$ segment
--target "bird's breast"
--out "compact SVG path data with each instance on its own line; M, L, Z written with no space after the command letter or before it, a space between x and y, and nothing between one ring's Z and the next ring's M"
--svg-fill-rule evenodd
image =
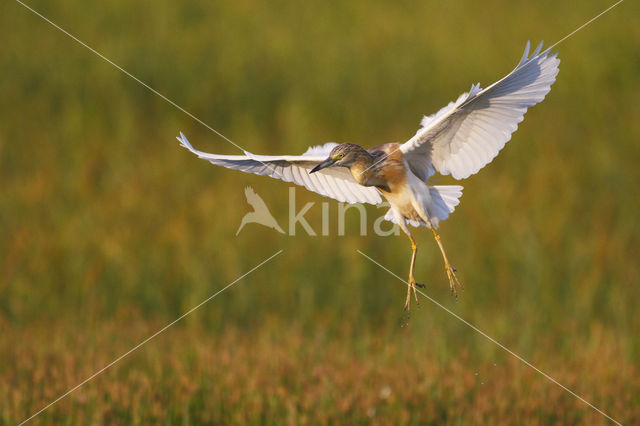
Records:
M414 201L414 197L409 188L405 186L406 187L396 187L395 190L390 192L381 190L382 194L392 207L405 218L411 220L419 222L423 220L419 213L415 209L413 201Z
M414 203L415 197L412 190L409 185L408 172L399 144L386 144L376 149L384 152L386 156L385 160L380 163L380 167L378 174L385 182L386 188L379 188L381 193L394 208L405 218L419 222L423 220L418 212L414 209Z
M389 192L396 192L404 190L406 188L407 182L406 170L402 152L400 149L400 145L396 143L391 143L380 146L378 149L384 153L384 159L378 163L377 175L385 182Z
M402 190L406 185L406 171L402 153L399 148L399 144L387 144L371 149L365 161L356 161L350 168L351 174L358 183L364 186L373 186L378 188L384 193L395 193Z

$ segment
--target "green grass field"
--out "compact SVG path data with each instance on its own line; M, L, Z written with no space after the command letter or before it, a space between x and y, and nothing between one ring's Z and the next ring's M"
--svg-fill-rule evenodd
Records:
M359 249L404 278L411 252L406 237L360 236L357 214L350 215L345 236L338 236L333 221L330 236L287 236L253 223L234 235L248 207L242 191L252 185L284 226L288 216L288 184L211 166L180 148L174 137L182 130L199 150L238 155L239 150L13 1L0 4L0 370L0 424L19 423L280 249L283 253L37 417L36 424L264 424L610 424L607 419L425 298L404 328L404 285L358 253ZM640 424L640 261L640 119L640 6L629 0L557 47L561 61L559 77L544 102L530 110L507 146L489 166L465 181L461 204L440 229L444 243L466 289L457 302L450 296L439 251L427 229L415 233L420 249L416 274L430 296L623 424ZM479 81L485 86L509 72L519 60L526 41L553 43L610 5L603 1L567 2L298 2L110 1L88 4L75 0L31 1L30 5L246 149L256 153L302 153L308 146L332 140L372 145L411 138L423 114L431 114ZM306 218L319 231L323 197L298 189L297 203L315 202ZM375 218L383 212L370 205L366 210ZM333 218L339 203L328 203ZM449 176L436 183L454 183Z

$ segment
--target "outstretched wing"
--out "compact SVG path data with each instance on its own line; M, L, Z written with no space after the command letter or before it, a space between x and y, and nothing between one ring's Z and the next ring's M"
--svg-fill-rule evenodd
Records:
M327 158L335 143L328 143L322 146L309 148L306 153L299 156L272 156L256 155L245 151L245 155L221 155L205 153L194 149L184 135L180 133L179 139L181 145L199 157L219 166L260 175L264 175L303 186L309 190L342 202L353 203L365 203L376 204L383 202L376 188L362 186L355 181L348 169L341 167L326 168L309 175L310 170Z
M523 56L514 70L502 79L483 90L478 85L472 85L470 92L465 93L432 116L424 117L421 123L422 127L415 136L403 144L400 148L414 174L425 180L437 171L444 175L450 174L456 179L464 179L478 171L492 160L510 139L528 108L542 101L555 80L560 60L556 58L557 52L549 56L549 49L541 54L542 42L529 58L530 45L528 41Z

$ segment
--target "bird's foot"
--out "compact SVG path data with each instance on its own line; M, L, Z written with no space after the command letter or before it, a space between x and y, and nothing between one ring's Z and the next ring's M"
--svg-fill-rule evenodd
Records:
M456 286L462 290L465 290L456 275L456 269L446 262L445 267L449 281L450 286L450 290L453 296L457 299L457 293Z
M408 281L408 286L407 295L404 308L407 313L407 318L411 317L410 316L410 310L411 296L412 290L417 306L420 306L419 301L417 294L417 287L424 288L425 286L424 284L416 282L414 278L410 277Z
M425 286L424 284L416 282L414 278L412 276L409 280L408 284L409 284L408 290L410 293L413 289L413 293L416 303L417 306L420 306L419 301L417 294L417 288L424 288Z
M410 312L411 292L411 285L409 284L406 298L404 308L407 314L407 322L410 318Z
M406 321L403 322L401 326L401 327L405 327L409 325L410 317L410 290L409 288L409 293L407 299L405 303L404 310L406 313Z

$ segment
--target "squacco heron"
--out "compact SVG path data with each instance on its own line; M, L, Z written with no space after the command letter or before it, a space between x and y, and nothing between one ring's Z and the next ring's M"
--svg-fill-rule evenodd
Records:
M412 250L405 307L409 312L412 292L417 302L417 283L414 276L417 247L408 225L430 227L442 255L451 293L457 297L456 287L462 287L447 256L437 230L440 221L447 219L459 202L463 187L455 185L433 186L427 184L429 178L437 172L458 179L464 179L477 172L492 160L510 139L528 108L542 101L550 89L558 72L559 59L547 50L541 53L542 42L530 57L528 41L523 56L513 72L483 90L478 84L433 115L424 117L416 134L403 144L389 143L369 149L350 143L331 143L309 148L304 154L297 156L273 156L255 155L247 152L243 155L220 155L205 153L194 149L182 132L178 138L182 145L198 156L216 165L275 178L301 185L310 190L342 202L378 204L382 202L381 194L392 206L384 218L397 224L409 237Z

